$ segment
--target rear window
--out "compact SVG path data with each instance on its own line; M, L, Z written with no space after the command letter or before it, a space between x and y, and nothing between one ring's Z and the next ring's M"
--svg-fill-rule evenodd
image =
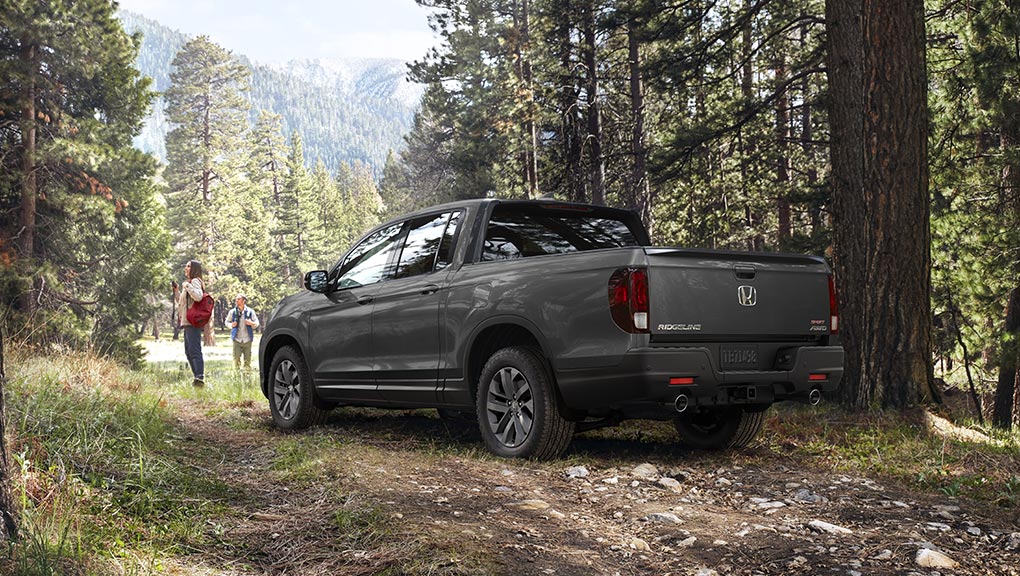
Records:
M496 206L489 222L481 255L483 261L515 259L525 257L640 245L636 236L625 222L593 211L575 210L559 210L542 207L530 207L524 210L518 205L504 205Z

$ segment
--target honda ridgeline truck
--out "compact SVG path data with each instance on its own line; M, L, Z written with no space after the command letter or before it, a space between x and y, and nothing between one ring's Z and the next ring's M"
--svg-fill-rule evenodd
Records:
M293 431L320 422L332 407L437 408L442 416L467 415L476 420L486 446L498 456L552 459L566 449L574 433L635 418L673 421L683 444L699 450L746 446L761 429L766 409L776 401L797 400L815 404L839 385L844 367L832 273L821 257L652 247L638 216L629 211L564 202L485 199L453 203L419 211L374 228L329 269L309 272L304 279L306 291L284 298L273 311L260 344L261 385L277 427Z

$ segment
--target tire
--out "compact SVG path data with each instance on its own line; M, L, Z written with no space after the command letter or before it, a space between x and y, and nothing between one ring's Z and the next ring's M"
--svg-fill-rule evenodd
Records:
M328 412L320 408L321 403L316 400L314 386L305 361L301 353L290 345L279 349L274 356L270 367L269 378L269 404L275 426L280 429L288 431L301 429L323 423Z
M490 357L482 370L477 389L477 410L479 430L488 449L497 456L516 458L551 459L560 455L571 442L576 423L565 420L558 411L558 400L548 368L540 352L530 347L512 347L499 350Z
M729 407L725 408L711 409L677 417L672 421L680 437L680 443L686 447L702 450L720 450L730 448L742 448L751 443L761 430L765 417L765 411L748 412L740 408Z

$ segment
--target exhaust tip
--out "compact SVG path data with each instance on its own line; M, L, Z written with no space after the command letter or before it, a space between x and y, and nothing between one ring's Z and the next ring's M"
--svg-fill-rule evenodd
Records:
M679 413L683 413L687 409L689 405L689 401L687 396L683 394L679 394L676 398L674 402L674 406L675 410Z
M817 406L821 401L822 397L821 392L818 388L815 388L810 391L808 398L810 405Z

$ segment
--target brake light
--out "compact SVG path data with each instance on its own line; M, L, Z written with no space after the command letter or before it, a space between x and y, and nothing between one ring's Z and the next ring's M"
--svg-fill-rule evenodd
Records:
M615 323L626 332L635 334L649 332L649 308L647 268L622 268L615 271L609 280L608 291L609 307Z
M839 331L839 320L838 301L835 282L833 274L829 274L828 277L829 301L830 311L830 334L837 334Z

